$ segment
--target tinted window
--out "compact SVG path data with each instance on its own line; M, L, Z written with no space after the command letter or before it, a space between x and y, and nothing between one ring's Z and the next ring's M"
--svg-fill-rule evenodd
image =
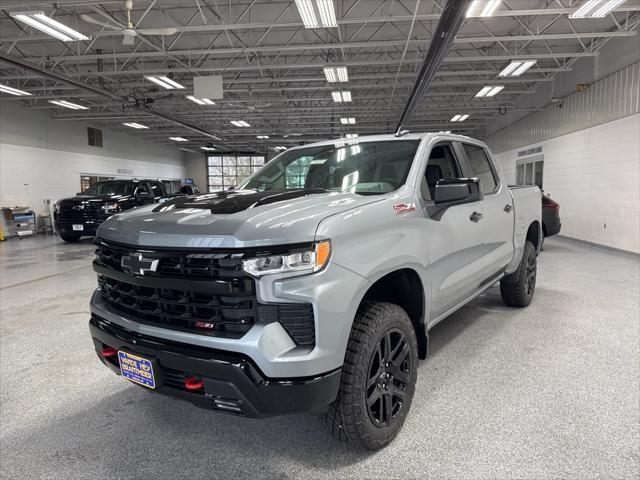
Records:
M430 153L426 169L422 192L424 198L429 199L433 199L437 182L442 179L455 178L460 177L450 144L441 144L434 147Z
M108 181L104 182L100 182L96 183L82 193L84 195L107 196L118 195L131 195L133 192L133 187L130 182L116 181Z
M359 194L382 194L396 190L405 182L419 143L414 140L400 140L376 142L348 142L337 141L333 144L293 150L281 154L258 171L242 188L259 190L322 189L329 191L349 191Z
M480 182L480 186L482 193L490 193L494 191L497 186L497 184L490 162L484 149L475 145L463 144L463 147L466 153L473 176L479 178Z

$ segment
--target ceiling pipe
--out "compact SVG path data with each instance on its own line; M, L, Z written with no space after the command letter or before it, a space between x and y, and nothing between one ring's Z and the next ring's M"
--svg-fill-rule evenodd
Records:
M396 136L400 135L405 125L409 123L425 92L430 85L445 56L449 51L464 20L471 0L448 0L441 15L426 56L408 99L403 112L398 122L396 130Z
M117 100L123 103L131 103L131 98L116 93L64 75L56 73L44 67L37 65L18 57L0 51L0 60L15 66L33 71L39 75L69 84L85 91L91 92L100 96ZM165 112L149 107L146 104L142 109L150 114L162 119L218 141L222 141L222 139L211 133L199 127L185 121L180 118Z

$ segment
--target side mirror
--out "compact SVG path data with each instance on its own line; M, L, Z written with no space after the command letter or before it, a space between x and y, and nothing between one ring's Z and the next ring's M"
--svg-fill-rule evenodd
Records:
M483 197L478 178L456 178L452 179L442 179L437 182L434 195L434 203L427 207L427 211L430 217L435 220L439 220L445 211L451 206L458 205L480 201Z
M461 204L474 202L482 200L482 195L478 178L457 178L453 179L442 179L437 182L435 189L434 201L437 206L444 207Z

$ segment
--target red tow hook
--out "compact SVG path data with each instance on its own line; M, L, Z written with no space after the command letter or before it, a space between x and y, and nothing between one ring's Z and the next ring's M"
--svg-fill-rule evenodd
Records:
M187 377L184 383L186 389L192 391L199 390L203 389L204 385L204 382L200 379L195 378L197 377Z
M116 356L118 353L118 351L112 347L105 347L100 353L100 355L104 358L108 358Z

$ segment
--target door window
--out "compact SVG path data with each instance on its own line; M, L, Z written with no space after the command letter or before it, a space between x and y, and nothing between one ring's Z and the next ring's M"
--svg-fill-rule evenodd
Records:
M479 178L480 184L480 188L483 194L487 194L492 192L496 189L498 184L490 162L484 148L475 145L467 144L462 144L467 156L470 169L473 176Z
M438 144L431 150L427 164L424 178L422 182L422 194L424 199L433 199L437 182L442 179L457 178L461 176L453 154L453 150L450 144Z

